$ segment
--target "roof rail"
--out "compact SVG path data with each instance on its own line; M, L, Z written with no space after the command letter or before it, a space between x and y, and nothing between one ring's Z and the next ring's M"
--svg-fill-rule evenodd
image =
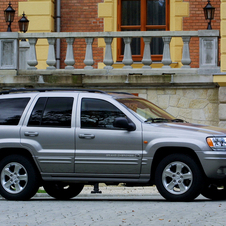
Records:
M112 92L107 92L108 94L112 94L110 93L115 94L121 94L130 95L134 95L131 93L126 92L122 92L118 91L120 92L114 91Z
M1 90L0 95L12 93L23 92L35 92L35 91L39 92L56 91L82 91L94 93L98 93L107 94L107 92L99 90L93 89L86 89L70 88L50 88L34 89L30 89L22 88L16 89L18 88L14 88L9 90L3 91L2 92Z

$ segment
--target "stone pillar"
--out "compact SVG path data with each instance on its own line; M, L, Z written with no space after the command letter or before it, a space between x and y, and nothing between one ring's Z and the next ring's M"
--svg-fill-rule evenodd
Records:
M1 32L0 35L0 69L4 70L8 69L17 70L18 68L18 56L19 52L18 43L18 33L16 32Z
M123 69L132 69L132 66L131 66L133 62L132 57L131 48L131 44L132 38L128 37L124 38L123 39L125 44L124 53L124 57L122 62L125 66L124 65Z
M45 69L50 70L54 70L56 69L55 65L56 65L55 48L55 38L48 38L49 48L47 62L46 60L47 65L50 65Z
M143 37L143 40L145 44L144 49L143 57L142 62L145 65L141 68L144 69L151 69L151 66L150 65L152 64L151 53L150 45L152 38L153 37Z
M183 65L182 68L190 68L191 59L190 58L190 54L189 47L190 37L182 37L183 43L184 43L183 48L182 59L181 61Z
M93 69L92 65L94 64L93 55L92 46L94 39L95 38L85 38L86 44L86 51L84 63L87 65L84 69Z
M198 30L199 42L199 74L203 74L207 75L208 74L219 73L220 71L220 67L218 67L218 43L219 31L217 30L200 30L199 32Z
M67 46L66 58L65 61L64 61L67 66L66 65L65 69L74 69L74 66L73 65L75 64L74 55L73 49L73 45L75 38L66 38Z
M162 63L165 65L161 68L171 68L170 65L172 62L170 54L170 46L169 48L170 42L172 37L164 37L162 38L164 43L163 54Z
M105 53L105 57L103 61L103 62L106 66L105 65L104 69L113 69L112 65L114 62L112 56L112 51L111 46L113 39L114 38L104 38L106 44Z
M30 47L29 51L29 55L28 60L27 62L29 66L28 65L28 70L37 70L37 68L35 66L38 64L36 52L36 48L37 38L32 38L30 39L29 40Z
M30 46L28 42L26 41L20 41L19 46L19 69L23 70L27 70L28 66L27 62L28 58L29 50Z

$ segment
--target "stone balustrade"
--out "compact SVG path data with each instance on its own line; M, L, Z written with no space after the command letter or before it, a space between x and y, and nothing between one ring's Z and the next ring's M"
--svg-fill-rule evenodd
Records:
M132 67L133 61L131 51L131 43L133 38L142 38L144 42L144 47L142 63L143 65L142 70L151 69L152 60L150 46L152 39L156 37L162 37L164 44L162 62L163 66L162 69L170 69L172 64L170 49L170 43L173 37L181 37L183 41L183 49L181 63L183 64L182 69L189 69L191 61L190 57L189 44L191 37L199 37L200 41L200 48L199 59L200 57L199 71L201 74L210 71L216 72L220 69L217 67L218 55L218 41L219 31L213 30L203 30L201 31L145 31L141 32L137 31L133 32L128 31L126 32L65 32L56 33L58 32L46 33L17 33L15 32L11 33L5 32L0 35L0 53L1 51L0 60L1 62L0 69L8 69L11 62L16 62L16 60L11 60L11 58L16 56L15 51L18 47L18 42L14 42L23 39L27 39L30 45L29 52L27 59L23 57L18 61L27 60L28 67L19 69L35 70L38 63L36 53L36 44L38 39L47 39L49 46L48 56L46 62L48 66L47 66L46 70L55 70L56 66L55 45L56 39L65 39L67 44L67 49L65 59L66 69L72 70L76 69L76 63L74 59L73 44L75 39L85 39L86 45L86 52L84 62L85 66L84 69L92 71L94 62L93 57L92 46L94 39L104 38L105 44L105 55L103 58L103 62L105 65L104 69L111 70L114 63L112 53L112 40L118 38L123 38L125 48L124 49L124 57L122 61L124 65L123 69L133 69ZM12 63L11 67L18 70L18 65L26 65L19 62L19 64Z

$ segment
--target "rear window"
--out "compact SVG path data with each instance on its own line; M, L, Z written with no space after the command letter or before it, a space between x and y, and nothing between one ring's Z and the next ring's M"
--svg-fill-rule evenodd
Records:
M10 99L0 99L0 125L18 125L19 122L22 114L30 99L31 98L14 98Z

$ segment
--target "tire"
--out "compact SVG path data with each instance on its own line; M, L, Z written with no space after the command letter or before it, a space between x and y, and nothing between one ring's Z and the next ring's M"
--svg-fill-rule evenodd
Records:
M171 154L163 159L159 164L156 169L155 177L155 181L157 188L160 193L166 200L171 201L191 201L195 199L200 194L203 187L203 175L198 165L190 156L183 154Z
M60 200L67 200L72 198L78 195L82 190L84 186L83 184L68 184L57 182L46 182L43 186L45 190L50 196Z
M39 176L38 172L34 166L29 159L23 156L17 155L11 155L6 157L0 161L0 175L1 179L0 184L0 193L5 199L12 200L28 200L35 195L38 190L39 186Z
M217 183L219 184L212 182L214 183L207 183L201 193L203 196L209 199L214 200L225 200L226 198L226 185L225 181L224 183Z

